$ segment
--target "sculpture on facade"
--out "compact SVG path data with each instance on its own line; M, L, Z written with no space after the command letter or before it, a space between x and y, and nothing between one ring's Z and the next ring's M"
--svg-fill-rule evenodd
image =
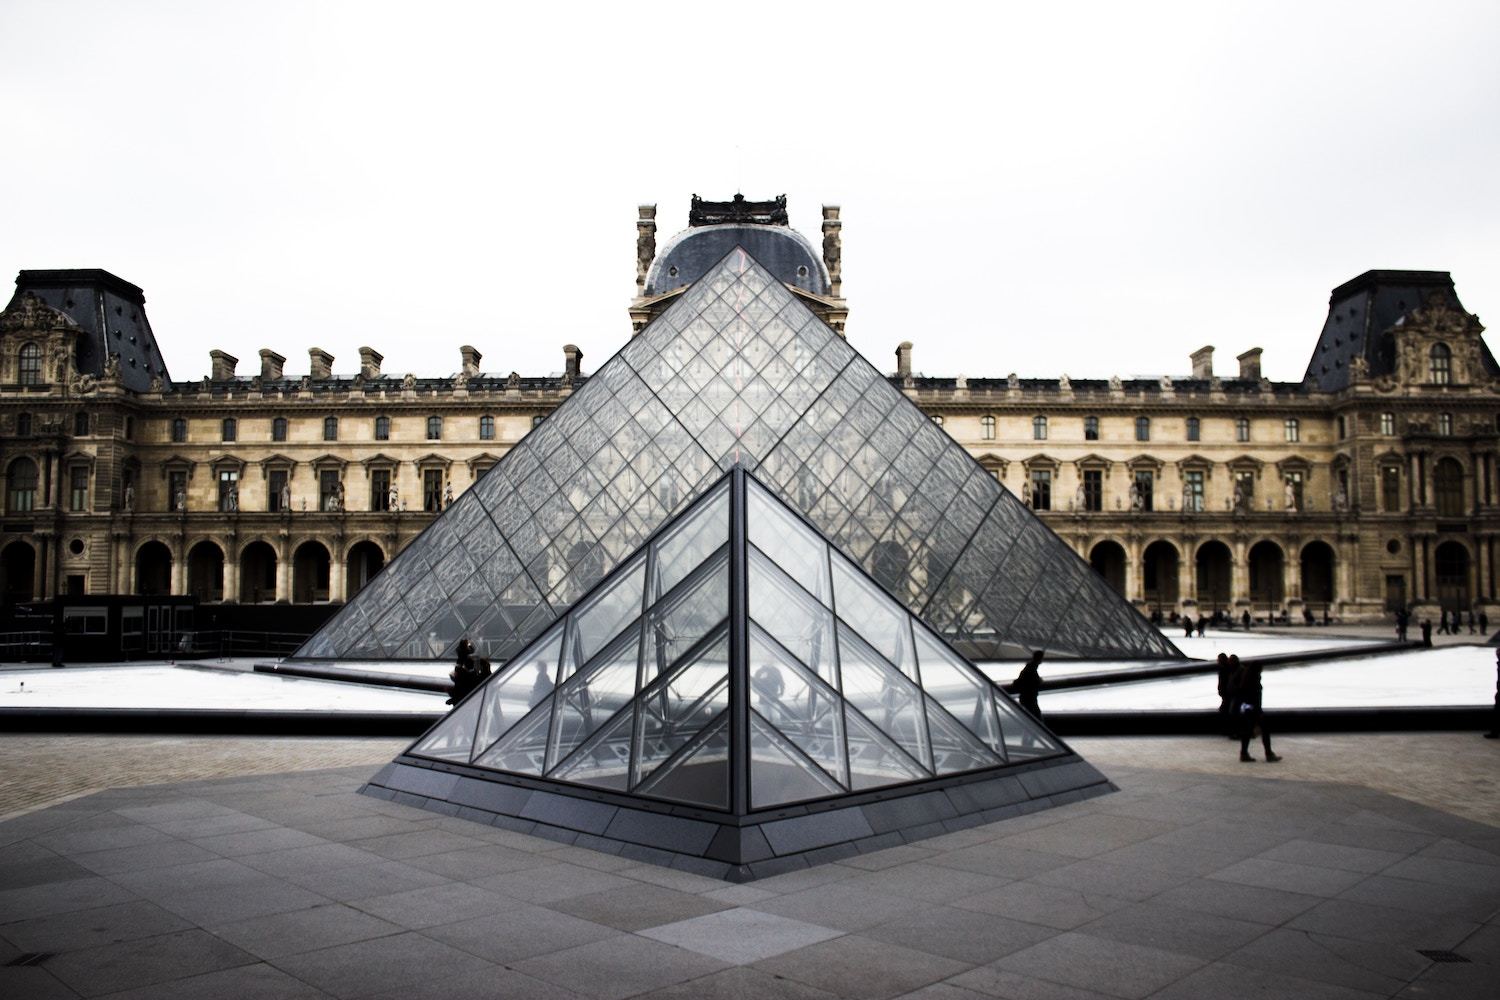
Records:
M1243 480L1236 478L1234 485L1233 502L1233 509L1237 511L1244 511L1247 505L1248 495Z
M226 495L226 511L231 512L237 512L239 508L238 493L238 487L233 485L228 488Z
M340 479L335 485L331 499L333 511L342 512L345 508L345 491L343 482Z
M134 490L133 485L126 485L124 489L123 500L123 508L125 512L132 512L134 504Z
M288 484L283 483L280 492L280 509L284 512L290 513L292 509L291 491Z
M173 510L176 512L185 512L186 508L186 502L185 491L179 488L175 493L173 497Z
M398 487L393 482L389 490L388 505L388 510L393 511L400 511L400 500Z
M1182 490L1182 510L1185 512L1192 512L1196 511L1195 496L1191 483L1184 482Z
M442 503L443 510L451 507L453 500L453 492L450 480L445 486L443 494Z
M1294 511L1298 509L1297 502L1297 495L1295 485L1292 479L1288 477L1285 482L1284 489L1284 502L1286 511Z
M1074 509L1081 512L1087 509L1087 500L1086 491L1083 483L1079 482L1075 488L1074 501Z
M1143 497L1139 482L1131 482L1129 489L1130 508L1132 512L1140 513L1143 509Z
M1022 502L1025 507L1032 508L1032 496L1031 487L1029 482L1024 482L1022 488Z

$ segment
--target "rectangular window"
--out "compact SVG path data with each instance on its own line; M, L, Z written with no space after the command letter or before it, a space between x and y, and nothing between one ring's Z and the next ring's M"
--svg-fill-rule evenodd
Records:
M435 512L442 510L443 470L423 470L423 485L424 511Z
M90 432L90 423L89 414L85 412L80 412L75 414L75 425L74 432L75 436L87 436Z
M479 420L479 436L481 440L494 440L495 436L495 418L491 415L482 415Z
M1186 420L1186 440L1190 442L1196 442L1200 441L1201 433L1201 423L1199 418L1191 417Z
M1038 441L1047 440L1048 434L1048 421L1046 416L1038 415L1033 418L1033 439Z
M1103 510L1103 495L1102 482L1103 474L1101 470L1094 469L1083 471L1084 509L1091 512L1098 512Z
M1139 442L1146 442L1150 441L1150 419L1146 417L1138 417L1135 422L1135 439Z
M1051 510L1051 493L1052 475L1050 470L1033 470L1030 475L1031 495L1031 505L1034 510Z
M221 429L221 439L225 442L235 442L237 439L237 420L234 418L226 418L222 420Z
M1346 418L1341 415L1336 418L1337 437L1342 440L1347 436L1346 431Z
M171 471L169 475L169 487L167 501L167 510L178 512L186 510L186 491L187 475L185 471Z
M1136 509L1138 498L1140 511L1149 512L1154 510L1154 472L1147 470L1135 471L1134 477L1135 495L1132 499L1132 508Z
M70 510L75 511L86 511L88 500L88 491L89 471L87 467L75 467L70 470Z
M1249 442L1251 438L1249 419L1241 417L1236 420L1236 440L1241 443Z
M272 440L275 442L283 442L287 440L288 420L283 417L277 417L272 419Z
M371 472L371 487L370 510L375 511L389 511L390 505L391 471L387 469L376 469Z
M1395 418L1394 413L1388 412L1382 412L1379 417L1380 434L1384 436L1395 436Z
M238 510L238 495L237 486L239 474L237 470L223 469L218 473L218 510L222 512Z
M1087 441L1095 441L1099 440L1099 420L1097 416L1089 416L1084 418L1084 439Z
M1200 470L1187 470L1184 474L1184 509L1189 512L1202 512L1204 508L1204 472Z
M339 509L339 501L340 475L337 469L325 469L319 471L319 509L323 511L335 511Z
M985 415L981 417L982 439L988 441L995 440L996 418L992 415Z
M1287 418L1284 425L1285 429L1285 441L1292 443L1297 443L1300 439L1300 421L1296 418Z
M1385 512L1396 513L1401 510L1401 471L1398 465L1387 465L1382 467L1381 474L1382 508Z
M283 512L283 492L286 488L288 483L288 471L284 469L271 469L268 475L268 485L267 510L274 513Z
M1234 473L1235 491L1235 505L1237 509L1252 510L1255 492L1255 474L1253 470L1239 470Z

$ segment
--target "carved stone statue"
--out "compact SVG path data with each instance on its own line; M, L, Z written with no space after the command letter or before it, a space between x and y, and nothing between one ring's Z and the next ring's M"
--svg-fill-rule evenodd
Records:
M150 391L153 393L163 393L165 388L165 380L159 375L154 375L150 381Z
M1341 482L1337 484L1332 500L1333 510L1340 512L1346 511L1348 507L1348 498L1346 486Z
M1195 496L1190 483L1184 483L1182 491L1182 510L1185 512L1193 512L1195 509Z
M1233 509L1237 511L1242 511L1246 508L1247 494L1242 480L1236 478L1234 485L1233 498Z
M134 505L134 490L133 485L128 485L124 487L123 502L123 508L125 512L132 512Z
M1012 371L1007 377L1007 388L1010 390L1018 390L1020 387L1020 381L1018 375Z
M388 509L391 511L400 511L400 500L398 487L393 483L390 488L388 502Z
M1072 391L1071 380L1067 374L1062 374L1059 380L1059 391L1065 393Z
M1288 478L1285 483L1284 488L1284 499L1285 509L1289 511L1294 511L1298 509L1297 504L1297 498L1295 486L1292 480Z
M332 510L342 512L345 508L345 492L344 485L340 479L336 482L332 497Z
M453 493L450 481L445 486L442 502L443 510L451 507L453 500Z
M230 512L237 512L239 508L238 490L237 486L231 486L228 490L226 496L226 509Z
M186 508L186 498L184 490L178 489L174 495L173 500L173 510L176 512L185 512Z
M1081 512L1087 510L1087 501L1086 492L1083 483L1081 482L1076 485L1074 496L1074 510Z
M1109 388L1111 392L1119 392L1123 391L1123 383L1119 376L1113 374L1109 379Z
M1129 489L1130 508L1132 512L1141 512L1143 509L1143 496L1138 482L1131 482Z
M506 389L521 389L521 378L518 372L512 371L507 378L506 383Z
M1159 382L1161 392L1172 392L1174 388L1173 382L1171 377L1167 375L1161 375Z
M1028 508L1032 507L1032 494L1029 482L1024 482L1022 488L1022 502L1024 506Z
M411 391L415 389L417 379L413 373L407 373L402 380L402 384L403 390Z
M103 368L103 377L108 380L117 380L120 375L120 359L118 354L109 354L106 358Z
M292 509L291 491L288 484L283 483L280 492L280 509L284 512L290 513Z

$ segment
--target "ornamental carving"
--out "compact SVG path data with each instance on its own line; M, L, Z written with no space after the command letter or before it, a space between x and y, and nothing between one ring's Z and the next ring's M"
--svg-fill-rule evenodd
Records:
M7 331L29 330L44 331L62 328L76 328L77 324L66 313L51 307L33 293L23 293L13 307L0 314L0 330Z

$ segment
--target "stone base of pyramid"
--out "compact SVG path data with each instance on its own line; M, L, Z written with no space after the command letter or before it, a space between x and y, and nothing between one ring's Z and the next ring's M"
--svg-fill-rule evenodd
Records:
M973 772L736 817L591 789L403 755L382 769L360 790L365 794L513 831L734 882L746 882L920 840L1104 794L1117 789L1102 774L1074 753L985 772Z

